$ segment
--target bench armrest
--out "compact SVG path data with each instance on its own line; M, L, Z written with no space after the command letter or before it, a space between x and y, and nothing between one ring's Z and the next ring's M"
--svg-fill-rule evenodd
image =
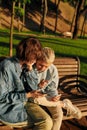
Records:
M79 81L78 91L84 95L87 96L87 76L83 75L78 75L78 83Z
M65 76L61 78L60 79L59 85L59 89L66 93L68 93L72 94L72 90L77 90L77 94L78 93L82 95L87 96L87 76L81 75L68 75L66 76Z

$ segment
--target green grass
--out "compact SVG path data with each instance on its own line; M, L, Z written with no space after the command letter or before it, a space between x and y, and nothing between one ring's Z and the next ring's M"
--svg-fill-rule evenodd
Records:
M56 36L49 35L43 36L42 34L38 33L35 34L34 32L34 36L38 38L41 42L43 46L47 46L53 48L55 52L56 56L78 56L80 58L81 64L81 74L87 75L87 40L85 39L80 39L74 40L70 39L60 38ZM8 32L7 34L8 30L0 30L0 56L7 55L9 55L9 34ZM21 40L25 37L32 35L32 32L22 33L19 35L18 35L17 31L14 35L13 40L13 55L15 54L15 50L16 46L19 42Z

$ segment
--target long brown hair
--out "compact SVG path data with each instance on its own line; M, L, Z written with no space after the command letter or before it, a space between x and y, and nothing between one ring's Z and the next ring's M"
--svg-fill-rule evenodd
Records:
M22 40L18 45L16 49L16 55L19 60L26 61L30 61L36 59L40 56L41 56L42 52L42 46L39 40L35 38L26 38Z

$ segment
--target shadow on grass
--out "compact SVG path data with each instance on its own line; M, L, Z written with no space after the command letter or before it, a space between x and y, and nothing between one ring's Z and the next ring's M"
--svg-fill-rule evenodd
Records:
M10 51L9 47L10 49L10 44L5 42L0 42L0 56L9 56ZM16 49L16 46L18 45L13 45L13 49Z
M5 37L9 38L10 34L7 32L1 32L0 30L0 37Z
M46 38L39 37L35 37L38 38L41 42L42 44L47 43L51 45L51 46L56 44L59 45L69 47L74 47L74 48L87 50L87 48L83 45L85 47L81 47L78 43L78 47L76 43L76 45L74 44L73 44L72 40L68 41L63 41L63 39L56 39L55 37L53 38L49 37L51 38L48 38L44 37ZM18 44L23 38L28 37L32 37L34 36L30 36L22 35L14 34L13 37L13 48L16 49L17 43L17 41L15 44L15 40L18 40ZM68 57L75 56L76 56L74 53L73 51L73 54L65 54L64 52L64 55L61 51L61 53L55 52L56 56ZM9 40L9 33L7 32L1 32L0 30L0 36L3 38L8 38ZM3 39L3 42L0 42L0 47L4 48L6 48L4 47L9 48L9 43L7 43L7 40L5 43ZM79 58L81 62L86 63L87 63L87 59L86 56L80 56L79 54Z
M87 48L85 47L80 47L80 45L78 46L74 44L74 46L72 40L70 41L63 41L59 39L52 39L54 40L47 38L48 39L41 38L40 39L43 43L47 42L51 44L55 44L60 45L71 47L82 49L87 50Z
M66 47L71 47L71 51L74 49L72 48L79 49L84 49L82 50L87 51L87 47L83 45L83 47L79 46L82 44L78 45L80 44L76 44L76 45L71 42L73 41L65 41L65 42L60 39L54 39L56 38L51 39L53 38L49 39L51 38L43 39L45 38L40 38L41 43L42 41L44 46L44 42L45 43L48 43L48 47L50 43L51 45L51 46L55 44L60 45ZM79 51L78 54L75 54L74 51L71 55L70 53L68 54L62 53L64 52L58 53L60 52L55 52L56 56L61 57L77 57L75 56L79 57L80 61L81 62L87 64L87 56L81 56L81 54ZM66 51L68 51L67 49Z
M4 48L6 48L4 47L9 48L9 44L5 42L0 42L0 47Z

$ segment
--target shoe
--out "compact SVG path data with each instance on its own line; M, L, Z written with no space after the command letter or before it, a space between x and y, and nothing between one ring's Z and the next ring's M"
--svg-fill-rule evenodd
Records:
M64 109L68 110L67 111L67 116L72 116L77 119L81 119L82 115L82 114L79 108L73 105L71 101L68 99L64 99L63 101L64 105Z

